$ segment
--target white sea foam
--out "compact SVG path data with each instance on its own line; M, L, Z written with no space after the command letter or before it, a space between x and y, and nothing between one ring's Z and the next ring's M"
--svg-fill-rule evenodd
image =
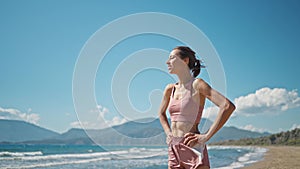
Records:
M42 155L44 154L40 151L32 152L14 152L2 151L4 152L0 152L0 157L16 157L31 156Z
M129 149L127 154L123 154L117 158L122 159L142 159L154 157L156 156L167 155L167 150L166 148L158 149L139 148L134 147Z
M254 148L255 147L247 146L208 146L207 148L208 150L213 149L218 150L231 149L245 149L250 150ZM241 150L237 150L239 151Z
M228 146L224 147L217 147L218 150L218 148L220 149L231 148L229 147L234 148L245 149L250 150L250 152L245 154L242 156L238 158L238 160L232 163L228 166L216 168L217 169L235 169L243 167L250 164L258 161L262 159L261 157L263 157L264 153L266 153L268 150L266 148L254 147L248 146L250 147L236 146Z
M101 158L96 158L81 160L75 160L71 161L67 160L69 161L55 162L41 163L30 165L23 165L21 168L27 169L28 168L46 167L61 165L72 164L80 164L94 162L106 160L111 160L111 158L107 157L103 157ZM18 169L21 167L19 166L11 166L6 169Z
M9 157L0 157L0 161L3 160L7 161L10 160L14 160L13 165L11 162L9 166L4 166L4 168L9 168L13 169L16 168L20 168L20 163L22 163L22 168L41 168L55 166L66 165L81 164L101 161L114 160L128 160L141 159L145 159L153 157L160 155L167 155L167 149L156 149L138 148L134 147L129 149L119 151L103 152L82 153L78 154L64 154L44 155L40 152L41 153L31 153L32 156L27 156ZM4 152L7 153L12 153L10 152ZM0 165L1 169L3 166Z
M85 153L69 154L60 154L46 155L39 151L35 152L1 152L3 156L0 156L0 168L13 168L11 169L20 168L45 168L49 167L60 168L72 168L72 166L90 166L88 165L98 166L108 168L103 165L105 164L112 168L116 165L120 168L130 166L134 168L137 167L137 168L149 166L154 166L167 165L167 148L152 148L134 147L130 148L107 152L96 152L90 151ZM254 147L232 146L209 146L208 149L212 150L219 150L234 149L241 153L246 150L249 152L239 157L238 156L236 161L225 167L221 167L216 169L229 169L240 168L244 166L257 161L261 159L262 155L267 151L263 148ZM127 161L126 163L122 162L123 160ZM113 159L113 163L109 162Z
M58 159L62 159L79 158L89 158L107 156L113 154L120 154L118 155L126 154L129 152L127 151L114 151L113 153L111 152L102 152L90 153L72 154L63 154L45 155L43 156L42 152L38 153L31 153L32 156L28 156L22 155L26 153L20 153L6 152L10 154L11 154L12 158L5 158L5 160L14 160L16 159L12 157L21 157L18 159L24 160L22 161L33 160L43 160ZM23 154L21 155L17 156L19 155L17 154Z

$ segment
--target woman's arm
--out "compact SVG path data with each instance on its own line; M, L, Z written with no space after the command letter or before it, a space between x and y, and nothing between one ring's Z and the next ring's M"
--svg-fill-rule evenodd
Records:
M233 103L217 91L210 87L205 81L201 79L197 79L196 88L199 92L201 94L207 98L211 101L217 106L219 107L219 111L217 117L210 128L206 134L198 134L188 133L185 135L185 139L186 138L184 143L192 147L195 143L195 141L202 143L206 142L223 126L230 116L235 109L235 107Z
M217 106L219 107L219 111L217 116L215 120L212 125L208 131L205 135L206 139L204 140L207 141L223 126L235 109L235 105L229 100L217 91L211 88L204 80L200 79L199 80L199 85L198 83L199 88L199 92L202 94L211 101Z
M158 113L160 121L161 124L167 136L171 135L171 131L166 114L167 107L168 107L171 94L173 86L175 86L172 84L168 84L170 85L167 85L164 91L163 96L160 107Z

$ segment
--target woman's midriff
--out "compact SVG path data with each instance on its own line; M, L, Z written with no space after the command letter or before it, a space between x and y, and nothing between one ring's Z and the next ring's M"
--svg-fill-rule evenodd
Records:
M198 126L198 124L194 124L189 122L185 122L173 121L172 123L171 121L171 125L172 135L175 137L182 137L187 133L189 132L194 133L199 133Z

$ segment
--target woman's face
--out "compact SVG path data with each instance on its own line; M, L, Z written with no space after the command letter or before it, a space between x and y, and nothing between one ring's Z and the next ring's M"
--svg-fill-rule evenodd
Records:
M166 63L168 67L169 73L173 74L177 74L185 65L186 67L188 62L188 58L186 59L181 59L179 54L179 50L177 49L173 50L172 50Z

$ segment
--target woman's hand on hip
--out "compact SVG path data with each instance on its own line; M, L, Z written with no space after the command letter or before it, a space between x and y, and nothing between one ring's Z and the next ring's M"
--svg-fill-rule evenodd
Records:
M173 136L171 132L168 132L166 135L166 143L169 145L171 143L172 139Z
M206 135L193 133L188 133L184 135L184 141L183 143L188 146L190 147L194 147L197 144L202 144L200 145L206 144L204 143L208 140L207 139Z

